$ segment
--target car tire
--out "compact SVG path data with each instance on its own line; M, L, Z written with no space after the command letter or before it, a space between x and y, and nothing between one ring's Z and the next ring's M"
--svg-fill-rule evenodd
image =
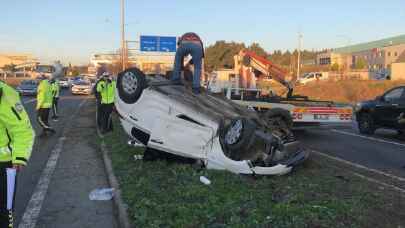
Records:
M137 68L130 68L118 74L117 81L117 86L118 94L122 101L123 101L128 104L132 104L136 102L139 98L141 95L143 90L146 86L146 82L145 75L142 71Z
M293 126L293 120L289 111L284 109L279 108L275 108L267 111L264 115L264 117L269 128L273 131L277 131L283 134L281 137L287 136L291 134L291 130Z
M222 136L221 134L222 141L225 146L228 150L233 151L239 150L245 147L249 144L251 137L253 136L256 129L256 124L253 122L249 120L245 119L235 119L231 121L231 122L224 130Z
M376 130L373 118L372 117L369 113L361 113L359 117L358 124L358 128L360 133L363 134L371 135L374 134L375 130Z

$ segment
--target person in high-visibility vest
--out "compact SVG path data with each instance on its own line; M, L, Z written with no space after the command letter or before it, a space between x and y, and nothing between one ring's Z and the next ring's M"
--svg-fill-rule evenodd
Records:
M58 121L58 116L59 118L58 111L58 104L60 91L59 80L55 79L51 79L53 80L50 80L52 94L53 98L52 103L52 120L54 121Z
M97 85L96 91L101 95L100 114L101 121L100 119L101 127L101 133L106 133L110 131L112 131L112 127L111 114L113 110L115 97L116 82L112 80L110 75L108 72L104 72L102 76L103 77Z
M16 188L16 182L17 172L21 170L27 163L31 154L35 135L29 118L20 100L19 94L11 87L0 81L0 228L13 227L13 217L14 203Z
M49 118L49 113L52 106L53 98L52 92L51 85L48 80L45 76L40 77L41 82L39 84L37 91L37 104L36 108L37 112L37 120L40 126L42 127L43 131L41 135L42 136L46 135L49 132L54 133L55 131L49 124L48 120Z

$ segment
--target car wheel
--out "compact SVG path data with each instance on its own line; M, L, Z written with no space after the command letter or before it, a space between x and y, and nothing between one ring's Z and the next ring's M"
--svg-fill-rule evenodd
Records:
M267 111L264 115L267 125L268 123L268 128L274 133L281 137L282 138L284 138L291 135L291 131L293 124L293 120L290 114L287 110L279 108L275 108Z
M365 134L370 134L370 135L374 133L376 129L375 128L374 122L372 116L368 113L361 113L358 122L358 126L360 133Z
M118 74L117 83L117 88L119 96L124 102L128 104L132 104L136 102L139 98L141 95L143 90L146 86L146 82L145 75L143 72L136 68L130 68Z
M230 150L238 150L246 146L249 142L256 128L256 127L255 123L246 119L235 119L231 121L231 122L225 129L225 130L222 136L223 140L222 140L226 148Z

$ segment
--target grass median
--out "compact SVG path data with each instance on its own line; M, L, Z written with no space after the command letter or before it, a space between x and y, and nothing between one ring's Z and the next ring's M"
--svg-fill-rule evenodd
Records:
M128 206L128 211L131 221L138 227L398 227L405 224L405 202L399 193L376 185L357 177L346 171L335 166L329 166L325 160L314 156L291 174L284 176L265 176L255 177L235 174L225 171L218 171L202 169L197 169L191 165L163 161L145 162L141 160L134 160L133 155L143 153L142 149L126 145L128 137L115 119L115 131L104 139L109 150L113 165L114 172L118 179L122 193L123 199ZM198 179L203 175L210 179L212 185L204 185Z

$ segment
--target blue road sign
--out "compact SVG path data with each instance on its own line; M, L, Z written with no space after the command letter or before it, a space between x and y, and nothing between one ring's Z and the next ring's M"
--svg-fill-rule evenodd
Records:
M159 37L159 45L158 50L161 52L176 52L177 42L177 41L176 37Z
M150 36L140 36L140 50L146 52L176 52L177 42L177 38L175 37L170 37Z
M154 52L158 51L158 37L156 36L140 36L140 49L141 51L150 52Z

